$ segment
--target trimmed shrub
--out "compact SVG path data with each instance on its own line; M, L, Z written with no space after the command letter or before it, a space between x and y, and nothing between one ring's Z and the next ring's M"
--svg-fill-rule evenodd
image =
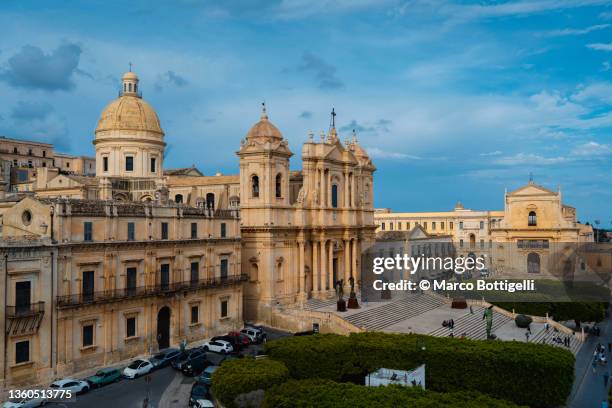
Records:
M579 322L592 321L599 322L605 318L605 314L608 304L604 302L501 302L495 301L494 304L507 310L513 310L517 313L539 316L545 316L548 312L548 315L558 321L574 320Z
M266 392L264 401L263 408L299 408L303 407L342 408L366 408L377 407L386 408L409 407L425 407L436 408L440 407L457 408L514 408L519 406L509 402L493 398L477 392L466 392L440 393L429 391L425 391L417 387L390 386L386 387L369 387L346 383L338 383L328 380L293 380L270 389Z
M516 316L515 321L517 327L522 328L526 328L532 323L533 319L529 316L521 314Z
M223 403L225 407L237 407L235 400L237 396L258 390L265 390L274 385L282 383L289 379L289 373L287 368L282 362L269 359L262 359L245 358L226 362L212 375L212 393Z
M281 339L267 344L266 351L270 357L284 362L294 379L319 378L362 383L366 374L382 367L396 369L411 370L422 364L426 363L426 379L428 390L450 392L469 390L479 391L495 397L534 407L555 407L563 404L570 392L574 376L574 355L567 350L547 345L519 342L477 341L417 335L369 332L353 334L347 337L332 334Z

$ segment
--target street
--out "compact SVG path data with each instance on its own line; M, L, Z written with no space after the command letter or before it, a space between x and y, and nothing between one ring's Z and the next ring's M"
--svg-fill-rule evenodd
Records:
M86 394L78 395L75 402L69 402L65 404L53 403L46 404L46 407L55 407L96 408L142 408L143 399L150 393L150 402L149 407L156 407L164 391L175 376L183 376L180 372L173 370L170 366L150 373L151 383L147 385L145 381L146 376L141 377L133 380L123 379L119 382L108 385L99 389L95 389Z
M600 408L603 400L607 400L608 388L604 386L603 376L605 372L609 373L612 371L610 361L612 355L607 352L607 346L608 342L612 342L612 329L610 326L610 319L606 319L600 323L601 333L599 337L589 336L576 358L574 387L567 406L571 408ZM605 366L597 366L594 373L592 367L593 354L595 347L600 343L606 348L607 363Z
M185 384L192 384L194 380L169 366L150 373L151 383L147 384L145 380L147 376L140 377L133 380L123 379L118 382L91 391L85 394L76 396L76 400L65 403L49 403L44 407L61 408L132 408L142 408L144 399L149 392L149 408L157 408L164 392L177 376L181 377L181 382ZM242 350L241 354L247 356L254 356L264 348L262 344L253 344ZM269 328L265 328L269 341L288 336L289 333ZM209 352L206 358L215 364L219 364L223 360L224 356L220 354Z

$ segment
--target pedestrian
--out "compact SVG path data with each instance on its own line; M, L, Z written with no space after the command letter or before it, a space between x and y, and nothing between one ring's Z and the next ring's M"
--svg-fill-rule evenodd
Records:
M529 335L530 335L529 331L527 331L525 332L526 342L529 342Z
M549 328L549 324L547 321L544 326L546 332L548 332Z
M606 387L607 389L609 378L609 373L606 371L603 376L604 383L604 387Z
M612 342L608 342L608 352L611 353L612 353Z
M595 357L592 362L592 366L593 372L594 373L596 372L597 360L597 358Z
M472 305L469 306L470 314L474 314Z

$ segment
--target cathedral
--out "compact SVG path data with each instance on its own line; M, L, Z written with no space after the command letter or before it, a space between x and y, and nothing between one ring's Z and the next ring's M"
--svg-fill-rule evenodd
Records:
M95 131L95 160L83 157L68 165L56 166L62 155L52 153L52 146L6 139L1 142L11 157L0 157L3 179L0 198L2 289L7 296L0 304L7 317L0 329L4 336L0 373L4 386L43 381L180 344L181 340L196 341L242 327L244 320L269 323L274 309L303 303L310 298L332 297L335 285L359 274L361 252L374 241L373 178L375 167L353 133L352 138L341 143L334 124L320 138L310 134L302 147L302 170L291 170L290 161L293 153L280 131L271 121L264 105L260 117L242 140L236 139L239 175L203 175L196 168L164 169L165 135L156 111L142 98L138 76L131 71L124 74L119 97L104 108Z

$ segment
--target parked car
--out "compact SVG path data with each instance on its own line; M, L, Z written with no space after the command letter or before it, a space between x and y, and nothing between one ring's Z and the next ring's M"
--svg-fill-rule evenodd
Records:
M127 378L133 379L139 376L147 374L152 371L153 367L152 363L149 360L139 359L134 361L123 370L123 376Z
M258 328L251 327L247 327L243 329L242 328L241 333L242 333L249 337L252 343L259 344L266 341L267 336L266 336L264 331Z
M226 354L232 353L233 349L232 345L228 342L223 340L218 340L216 341L208 341L203 344L203 348L205 351L209 351Z
M233 351L240 351L241 348L242 350L242 344L239 338L229 335L224 335L222 336L216 336L212 338L211 337L211 341L217 341L222 340L227 342L231 344L233 349Z
M154 356L149 360L152 364L154 369L161 368L166 366L176 359L181 358L179 357L183 354L179 349L169 348L159 353Z
M195 357L191 357L183 366L182 370L183 374L190 376L196 375L200 373L205 369L213 363L207 360L205 352L204 354L199 354Z
M189 407L195 407L197 402L198 401L207 399L209 395L208 387L202 384L194 383L191 390L189 402Z
M214 404L210 400L204 399L200 399L196 401L194 407L197 408L214 408Z
M181 370L186 366L190 360L197 358L201 355L205 355L205 351L201 348L195 348L188 350L180 357L173 360L171 364L174 369Z
M120 380L122 375L120 369L116 368L105 368L98 371L95 375L85 378L85 379L91 386L91 388L96 388Z
M215 371L220 367L218 366L210 366L205 369L202 372L196 379L197 383L206 385L206 386L210 387L212 384L212 376Z
M46 399L42 398L33 398L29 399L25 398L23 399L12 399L4 403L2 407L5 408L32 408L42 406L46 403Z
M89 391L91 387L87 381L68 378L66 379L59 380L50 384L50 388L54 389L58 389L70 391L76 395L77 394L85 393Z
M233 331L226 334L229 336L237 337L239 341L242 346L247 346L251 344L251 340L250 339L246 334L238 332L239 331Z

